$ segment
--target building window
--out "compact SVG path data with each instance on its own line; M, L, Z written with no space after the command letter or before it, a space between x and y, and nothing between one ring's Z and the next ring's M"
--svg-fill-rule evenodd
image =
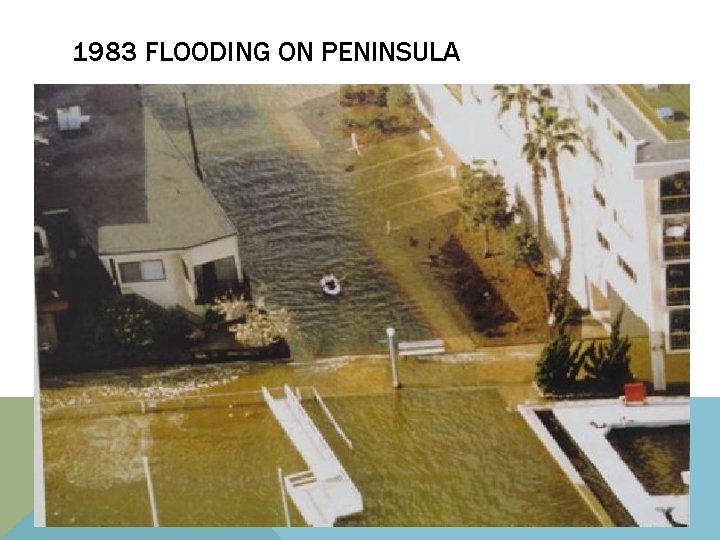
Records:
M599 115L599 108L597 104L591 99L589 95L586 95L586 103L587 107L593 111L595 115Z
M637 277L635 272L629 264L619 255L617 257L617 263L631 280L635 283L637 283Z
M670 310L669 316L670 350L685 350L690 348L690 308L686 309L680 309Z
M609 242L605 236L598 230L597 231L597 239L602 248L608 251L610 250L610 246Z
M684 171L671 176L664 177L660 179L660 205L662 214L668 214L689 213L690 209L690 175L689 171Z
M690 263L684 263L682 264L671 264L666 267L666 301L668 306L690 305Z
M605 208L606 206L606 201L604 197L600 191L598 190L596 186L593 186L593 195L596 200L601 207Z
M127 283L164 280L166 277L162 260L152 260L150 261L143 261L124 263L119 264L121 278L123 283Z
M627 142L626 138L624 134L621 130L617 129L613 133L616 139L625 147L627 146Z

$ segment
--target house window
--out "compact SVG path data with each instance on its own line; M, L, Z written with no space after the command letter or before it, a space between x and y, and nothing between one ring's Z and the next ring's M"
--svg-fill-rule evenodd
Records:
M601 207L606 207L606 201L604 197L601 192L596 188L598 187L593 186L593 195L596 200Z
M617 263L633 282L637 283L637 277L635 272L625 260L619 255L618 255L617 259Z
M610 246L609 242L605 236L598 230L596 231L597 235L597 239L602 248L608 251L610 250Z
M143 261L124 263L119 264L121 278L123 283L127 283L164 280L166 278L163 264L161 260L152 260L150 261Z

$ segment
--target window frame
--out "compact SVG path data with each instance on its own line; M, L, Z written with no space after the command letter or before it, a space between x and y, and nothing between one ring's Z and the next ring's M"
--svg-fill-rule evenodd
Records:
M167 280L167 274L165 270L163 259L150 259L148 260L118 262L117 264L121 283L125 284L142 283L163 281ZM162 278L144 279L142 276L142 263L159 263L162 270ZM140 279L133 279L127 280L123 271L123 267L127 265L137 265L139 270Z

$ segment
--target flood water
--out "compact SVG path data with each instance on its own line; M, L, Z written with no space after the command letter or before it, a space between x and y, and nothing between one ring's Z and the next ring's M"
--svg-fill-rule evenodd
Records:
M355 446L348 450L312 400L305 405L363 495L366 509L344 525L597 525L597 521L554 462L514 410L514 400L523 399L530 386L534 359L520 356L496 362L492 353L483 361L440 362L403 360L401 367L404 390L392 392L386 357L317 360L325 357L383 352L384 326L393 325L404 340L431 337L428 326L371 252L361 234L362 211L351 198L343 173L347 157L346 142L339 139L339 112L333 87L226 86L143 88L144 99L178 147L190 157L181 91L187 91L207 181L240 232L240 252L256 296L265 296L269 304L287 308L293 319L292 364L233 363L66 376L43 380L42 396L48 525L151 525L151 517L141 456L149 457L161 525L284 525L276 468L288 474L307 468L256 393L261 386L316 386ZM330 270L343 278L344 295L335 299L324 298L317 285L321 276ZM302 525L302 518L293 511L293 524Z
M314 400L302 401L364 497L365 511L339 525L506 525L510 526L597 525L596 519L526 425L503 398L503 387L483 386L434 387L428 383L433 371L443 371L445 378L469 384L482 377L474 364L404 364L402 374L408 386L398 393L389 388L386 360L359 359L313 367L300 365L256 367L226 366L223 374L241 371L230 384L202 388L203 400L176 400L143 415L135 402L121 410L112 394L126 384L110 377L94 387L84 380L84 390L71 385L44 391L46 411L44 426L48 521L52 525L149 525L150 512L141 456L149 456L161 524L170 526L205 525L280 526L284 523L276 468L280 466L287 475L307 468L259 396L240 391L231 395L224 391L254 386L256 381L271 385L284 381L296 384L314 383L355 447L351 450L336 433ZM53 408L52 404L84 394L108 395L114 400L103 407ZM153 377L163 380L166 396L170 396L168 377L161 372L146 376L144 395L135 382L134 395L159 396ZM303 525L302 518L293 510L293 524ZM161 402L145 398L147 409ZM177 394L198 395L183 390Z
M349 161L348 142L340 137L341 111L336 98L336 87L330 86L148 86L143 91L146 103L189 159L187 123L180 93L187 92L201 161L209 186L239 231L240 252L245 271L250 275L255 296L264 296L271 305L286 307L295 321L290 342L295 360L381 351L385 325L393 325L404 339L418 339L431 336L427 326L380 265L361 236L363 211L350 194L345 167ZM322 295L319 286L320 277L331 272L342 278L343 294L335 299Z
M689 490L682 480L681 472L690 470L690 425L660 427L613 429L608 434L608 439L643 485L646 490L652 495L681 494Z

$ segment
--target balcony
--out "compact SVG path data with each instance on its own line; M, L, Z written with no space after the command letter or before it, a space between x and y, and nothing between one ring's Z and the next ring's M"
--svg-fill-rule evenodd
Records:
M685 350L690 348L690 309L678 309L670 311L669 324L669 344L671 350Z
M660 206L661 214L666 215L681 214L690 212L690 172L682 172L671 176L665 177L660 179Z
M667 306L677 306L690 305L690 263L672 264L666 268L666 302Z
M685 350L690 349L690 332L685 332L679 331L677 332L671 332L670 337L670 350Z
M688 216L674 218L665 218L663 221L663 260L668 261L690 259L690 220Z

